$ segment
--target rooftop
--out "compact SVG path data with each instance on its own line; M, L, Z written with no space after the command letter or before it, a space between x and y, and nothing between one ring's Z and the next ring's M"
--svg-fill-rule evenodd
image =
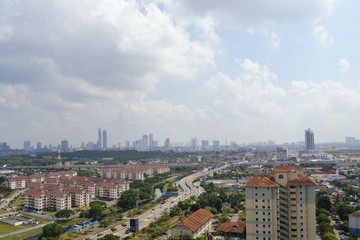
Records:
M193 232L195 232L203 225L211 219L213 215L207 210L205 209L200 209L186 217L179 222L176 226L184 226L188 228Z

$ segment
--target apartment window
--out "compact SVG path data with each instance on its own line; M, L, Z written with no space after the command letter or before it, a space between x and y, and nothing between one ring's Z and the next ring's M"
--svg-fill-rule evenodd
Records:
M262 196L265 196L265 193L262 193Z
M255 205L255 208L258 208L258 205Z
M279 176L279 179L283 179L284 177L281 173Z
M265 215L265 212L263 212L263 215Z
M255 187L255 190L257 190L257 187Z
M263 209L265 209L265 206L262 206Z
M255 197L256 196L259 194L255 193Z
M265 201L263 198L262 202L264 203Z
M257 229L256 231L257 235L259 232Z
M256 218L256 221L258 221L258 218Z
M258 215L258 212L255 212L255 215Z
M300 195L301 194L304 192L300 191Z
M267 186L267 190L270 190L269 186L268 188Z
M266 225L263 225L263 228L266 228Z
M258 224L256 224L256 227L258 227Z
M256 199L255 202L258 202L258 199Z

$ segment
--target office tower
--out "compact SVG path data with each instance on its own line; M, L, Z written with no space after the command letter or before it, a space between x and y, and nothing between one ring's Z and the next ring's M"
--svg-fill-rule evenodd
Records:
M346 145L351 146L357 145L356 144L356 138L354 137L347 137L345 138L346 144Z
M148 134L147 136L146 134L142 136L141 144L139 145L141 145L140 148L143 149L148 149L149 143L148 138Z
M125 141L125 145L124 148L126 149L130 149L131 145L130 147L130 141L126 140L128 141Z
M22 148L26 151L30 151L31 149L31 141L27 140L28 141L24 141L24 148Z
M215 151L220 150L220 144L219 140L213 140L213 150Z
M102 145L101 147L102 142L101 135L101 130L99 127L98 132L98 138L97 145L97 149L101 149Z
M36 148L37 150L41 150L42 146L41 142L37 142L37 147Z
M69 147L68 140L62 140L61 143L61 150L65 152L69 151Z
M304 169L300 167L286 166L281 166L273 169L272 173L256 177L249 178L245 186L246 200L246 240L262 239L299 240L311 240L316 239L316 223L315 188L316 184L314 180L305 175Z
M307 130L305 130L305 149L307 150L311 150L315 149L314 140L314 135L313 131L309 129Z
M276 155L277 161L287 161L288 159L288 153L287 149L282 148L278 147L280 148L276 148Z
M152 133L150 134L149 135L149 148L152 149L154 148L154 144L153 135Z
M191 141L191 148L195 150L198 148L198 139L196 138L192 138Z
M165 149L166 148L170 148L170 138L166 138L164 144Z
M202 140L201 143L201 150L204 151L208 150L209 144L208 140Z
M103 143L102 148L105 149L107 148L107 131L105 130L103 130L103 137L102 135L103 139Z

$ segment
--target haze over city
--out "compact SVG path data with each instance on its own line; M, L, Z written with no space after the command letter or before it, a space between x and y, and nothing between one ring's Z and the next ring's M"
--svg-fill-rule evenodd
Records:
M344 141L346 135L360 138L360 118L359 51L360 29L355 25L359 22L358 1L329 0L279 1L214 1L167 0L149 1L87 1L83 0L73 1L15 1L5 0L0 3L0 142L6 142L12 147L22 148L24 140L56 144L65 139L77 146L86 141L96 141L98 128L107 129L109 145L139 138L144 134L152 133L161 144L166 138L171 138L172 142L187 142L194 137L207 140L234 141L241 143L272 140L278 143L304 140L304 130L310 128L316 133L316 142Z

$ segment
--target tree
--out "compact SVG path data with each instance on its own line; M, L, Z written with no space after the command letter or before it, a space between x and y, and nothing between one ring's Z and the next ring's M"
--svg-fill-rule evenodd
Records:
M325 194L321 191L320 191L317 196L316 202L316 206L318 209L322 208L326 210L331 211L332 206L331 199L328 193Z
M107 227L110 223L109 219L104 219L100 221L101 228L102 227Z
M154 197L154 191L152 187L150 186L145 186L147 187L143 187L139 189L139 198L140 200L144 200L153 199Z
M96 201L90 203L90 208L88 213L88 217L92 218L96 220L102 218L103 208L107 206L106 205L104 202Z
M138 191L131 189L130 190L124 191L121 195L117 203L117 206L123 211L125 211L133 208L137 206L137 202L139 198Z
M42 236L45 237L56 237L62 234L63 232L63 228L60 224L56 223L50 223L52 224L47 224L47 225L43 227L43 231Z
M70 217L70 216L74 214L74 212L72 210L68 209L64 209L62 210L58 210L60 211L56 212L55 217L58 218L66 218L66 219Z
M337 240L338 239L334 233L328 232L326 234L325 232L323 239L326 240Z
M119 237L112 234L108 234L103 237L98 239L99 240L116 240L121 239Z
M343 221L348 219L349 214L350 214L355 211L355 208L349 205L346 204L342 204L337 207L336 211L339 216L339 218Z

